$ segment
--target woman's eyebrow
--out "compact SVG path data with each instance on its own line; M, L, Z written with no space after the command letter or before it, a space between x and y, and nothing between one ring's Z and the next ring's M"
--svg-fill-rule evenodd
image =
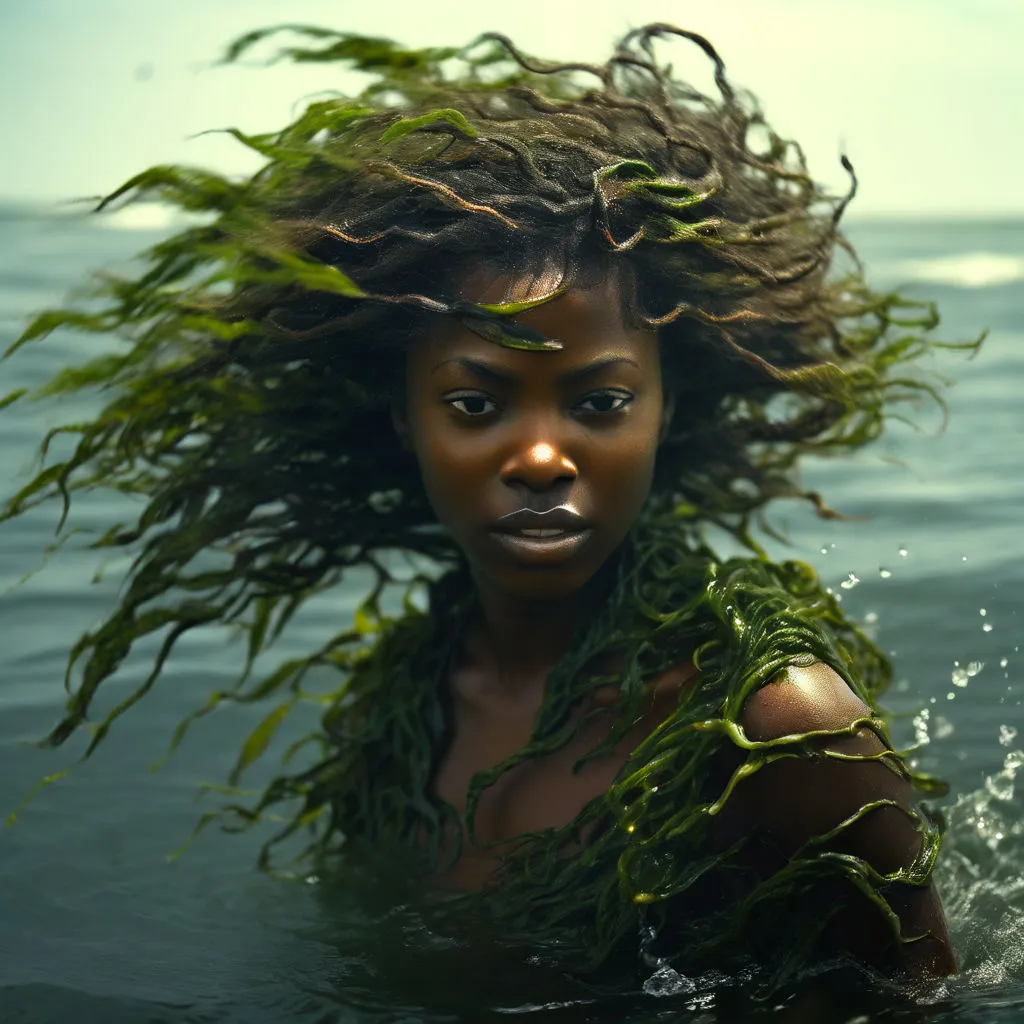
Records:
M515 383L518 379L516 375L499 370L483 362L467 357L452 357L437 364L430 372L433 374L446 365L455 364L460 366L481 378L500 383Z
M607 356L596 360L584 366L566 371L558 376L559 383L573 383L599 373L603 369L616 364L627 364L639 369L639 364L631 358L623 356Z
M516 384L520 379L520 375L510 373L469 357L455 357L444 360L429 372L434 373L443 366L454 363L466 369L477 376L490 381L507 384ZM639 367L635 360L624 356L606 356L584 366L574 368L559 374L557 379L561 383L573 383L598 373L609 366L621 363Z

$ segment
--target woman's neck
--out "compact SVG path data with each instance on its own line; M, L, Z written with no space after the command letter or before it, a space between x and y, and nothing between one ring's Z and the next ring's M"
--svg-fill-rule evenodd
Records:
M468 625L462 651L463 665L473 668L482 685L497 695L520 696L526 691L542 689L549 669L563 658L569 650L578 627L591 619L608 594L609 574L602 573L576 594L550 601L528 601L501 592L475 580L476 607Z

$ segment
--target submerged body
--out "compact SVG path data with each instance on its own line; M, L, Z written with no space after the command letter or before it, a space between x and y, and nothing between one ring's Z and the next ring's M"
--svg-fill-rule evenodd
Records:
M916 810L907 766L889 750L878 714L826 662L850 668L830 629L789 568L736 562L718 566L697 555L710 572L707 593L693 595L680 627L712 623L721 608L748 627L699 657L703 673L683 664L650 673L632 712L620 687L603 682L616 659L588 659L588 639L608 637L607 620L630 621L623 606L597 618L574 642L583 668L567 686L564 661L535 685L510 693L498 674L482 668L476 645L457 641L459 612L418 618L426 630L403 649L402 662L427 667L426 653L445 653L415 679L399 680L390 672L386 638L366 675L353 679L354 708L390 704L396 713L347 751L345 798L336 808L338 828L386 845L438 838L429 885L459 891L466 907L482 902L504 933L554 944L586 973L651 929L661 956L683 972L736 968L752 959L786 975L797 965L845 953L894 974L916 977L948 973L954 965L943 915L930 875L940 832ZM396 810L400 831L379 830L372 800ZM450 817L426 818L428 806L449 809ZM412 720L423 724L418 732L400 728Z
M882 875L908 874L908 884L890 883L885 896L904 937L922 939L902 947L879 905L852 896L839 878L809 883L803 895L828 923L816 946L818 957L850 952L862 962L915 977L944 975L956 968L947 928L935 886L909 877L928 840L908 813L915 803L899 758L873 760L889 749L870 728L850 728L873 713L836 672L820 661L790 665L774 680L752 694L739 720L748 739L763 742L814 732L827 734L814 745L850 760L832 762L797 757L765 767L738 784L722 806L697 853L727 856L736 843L743 847L732 863L749 874L744 894L785 866L787 857L856 816L861 820L840 832L826 848L853 856ZM548 754L530 756L503 772L478 795L471 836L466 821L467 794L474 778L528 748L535 731L545 683L543 675L510 693L498 677L475 664L463 665L447 678L450 739L440 749L428 795L455 808L461 839L455 859L428 880L430 885L466 893L489 889L505 855L520 850L538 835L568 834L556 844L558 858L578 858L598 829L622 828L606 805L611 788L620 780L637 746L671 722L683 692L701 687L700 675L691 661L662 672L650 685L635 724L604 754L574 770L574 764L608 736L618 695L614 685L599 686L570 713L571 722L595 711L587 725L567 743ZM725 792L731 778L744 763L743 752L726 742L705 759L700 770L709 790ZM695 888L701 912L729 918L728 889L718 893L715 878ZM453 852L454 833L450 828L441 847L442 860ZM682 966L688 963L687 949L676 947L671 953ZM865 813L864 809L876 801L892 802ZM603 883L615 889L614 877Z

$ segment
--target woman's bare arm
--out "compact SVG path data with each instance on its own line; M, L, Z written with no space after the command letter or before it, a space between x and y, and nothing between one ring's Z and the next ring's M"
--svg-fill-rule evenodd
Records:
M826 833L874 800L892 800L898 805L876 808L842 832L829 848L861 857L882 874L910 865L920 850L921 837L913 820L903 811L914 806L909 782L882 761L784 758L764 767L736 788L742 816L768 833L787 855L793 853L809 839ZM909 944L894 944L876 908L865 899L863 907L848 907L834 919L829 935L833 942L864 960L907 971L916 976L952 974L956 966L943 911L934 884L922 888L896 883L886 888L885 897L900 919L903 936L928 934L927 938ZM819 661L807 666L790 666L784 675L756 692L748 701L741 720L748 738L767 740L819 730L838 730L870 715L870 711L836 672ZM852 735L829 738L821 748L845 754L872 755L887 749L872 730L864 728Z

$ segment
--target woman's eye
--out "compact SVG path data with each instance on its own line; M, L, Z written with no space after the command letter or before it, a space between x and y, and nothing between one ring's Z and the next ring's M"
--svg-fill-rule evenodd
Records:
M602 392L596 392L587 396L577 404L576 408L585 412L604 414L615 412L623 408L633 399L632 395L623 392L606 391Z
M464 415L471 417L483 416L493 411L496 407L494 401L481 395L462 395L447 400L447 404Z

